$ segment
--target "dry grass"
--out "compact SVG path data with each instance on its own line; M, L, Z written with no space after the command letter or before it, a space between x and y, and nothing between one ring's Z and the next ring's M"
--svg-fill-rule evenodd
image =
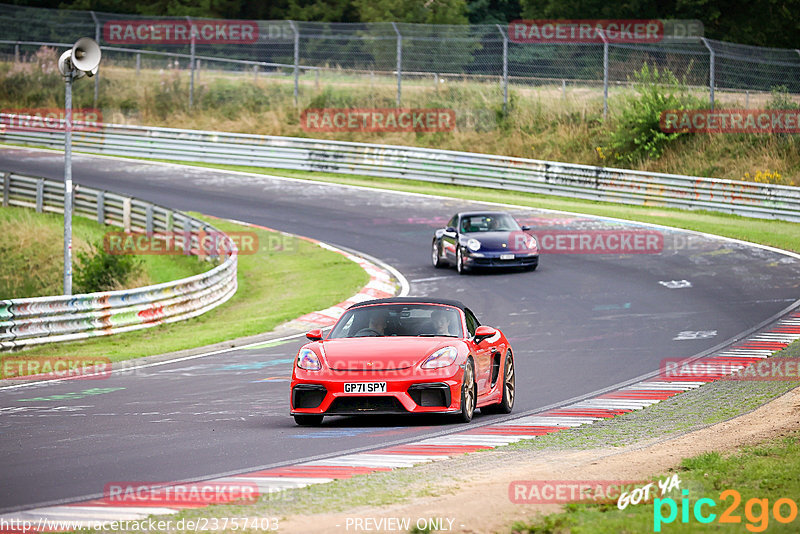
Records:
M143 69L137 78L134 69L107 61L100 76L100 102L106 122L289 136L431 147L598 165L611 165L598 155L596 148L606 145L615 122L614 113L632 90L622 87L610 88L610 119L605 123L602 118L602 88L550 82L537 86L511 84L508 116L502 115L502 93L497 79L482 81L441 78L438 86L431 77L410 78L403 83L403 107L443 107L455 109L458 125L454 132L429 133L305 132L299 124L299 111L311 107L395 107L397 82L390 75L349 74L333 69L322 71L318 80L312 72L300 76L299 107L293 104L293 76L271 73L254 77L252 72L197 71L195 82L195 107L188 108L189 74L184 70L161 68ZM800 186L800 142L797 137L735 134L703 135L695 134L671 145L659 160L644 160L630 167L641 170L742 180L747 173L779 172L784 183ZM10 93L0 97L2 107L54 106L63 101L63 84L48 70L52 57L42 52L34 68L0 64L0 83L14 72L37 72L37 77L48 82L27 88L23 102ZM765 107L771 99L769 94L717 92L718 107ZM82 80L75 85L76 107L92 105L93 84ZM705 92L698 90L696 96L707 97Z

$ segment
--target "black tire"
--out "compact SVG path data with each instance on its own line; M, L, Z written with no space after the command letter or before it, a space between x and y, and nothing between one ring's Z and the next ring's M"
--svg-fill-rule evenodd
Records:
M300 426L319 426L322 422L324 416L315 414L295 414L294 417L296 424Z
M432 245L432 250L431 254L432 258L432 263L435 268L441 268L445 267L444 263L441 258L439 247L437 242L434 238Z
M463 256L460 247L457 247L456 263L456 267L459 274L462 275L466 274L467 270L464 264Z
M506 356L503 377L503 394L502 401L497 405L497 412L507 414L511 412L513 408L515 400L515 367L512 353L509 351Z
M482 407L481 412L487 414L499 414L497 413L507 414L512 411L515 399L515 369L512 352L507 353L502 380L503 385L502 396L502 400L498 403Z
M477 389L475 379L474 365L471 359L468 359L464 370L464 378L461 389L461 412L457 415L458 422L469 423L472 419L474 414L477 401Z

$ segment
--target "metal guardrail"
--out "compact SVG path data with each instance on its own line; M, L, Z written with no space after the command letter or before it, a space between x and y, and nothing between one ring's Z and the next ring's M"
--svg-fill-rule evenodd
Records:
M80 151L133 157L352 174L501 189L617 203L709 210L751 217L800 222L800 188L778 185L646 172L473 153L411 147L258 135L93 123L92 128L73 132L73 148ZM25 130L9 127L0 131L0 142L61 148L64 134L56 129ZM22 124L9 115L0 114L0 124Z
M224 257L222 263L205 273L179 280L135 289L75 295L0 300L0 351L37 344L80 339L136 330L187 319L204 313L222 304L235 294L237 287L237 254L231 241L232 252ZM78 185L74 193L74 214L96 219L99 223L120 226L127 232L176 232L186 234L185 251L191 254L199 248L197 237L200 231L219 233L213 226L185 214L140 200ZM63 213L63 183L4 171L0 176L3 207L14 206L35 208L39 212Z

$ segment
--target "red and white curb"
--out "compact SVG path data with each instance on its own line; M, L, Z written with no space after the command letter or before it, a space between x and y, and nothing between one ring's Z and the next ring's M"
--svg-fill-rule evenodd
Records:
M683 392L723 378L731 372L767 358L800 338L800 312L794 312L765 331L754 334L726 349L695 361L708 369L717 363L722 371L717 375L705 372L702 378L666 378L662 376L646 379L611 392L536 414L443 436L425 439L417 442L259 471L205 481L197 485L212 485L218 483L257 486L262 496L269 496L283 491L355 476L417 465L481 450L486 450L610 418L655 404ZM27 521L33 530L45 521L79 521L71 527L89 526L99 520L140 520L152 515L175 514L186 508L203 507L197 503L163 505L155 502L150 506L137 502L125 507L106 498L69 505L44 507L0 516L0 524Z
M311 238L287 233L264 226L231 219L225 219L229 222L279 233L309 242L327 250L340 254L359 265L370 277L369 282L356 294L346 300L328 308L304 315L287 323L286 326L301 329L323 328L333 325L349 306L368 300L408 295L409 285L406 279L394 268L377 260L369 260L362 256L351 253L321 241Z

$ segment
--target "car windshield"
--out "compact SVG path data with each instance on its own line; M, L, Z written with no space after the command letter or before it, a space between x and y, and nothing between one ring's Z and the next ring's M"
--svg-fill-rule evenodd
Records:
M520 227L514 218L506 214L483 214L481 215L473 215L461 217L461 233L472 233L502 231L520 231Z
M373 337L396 336L463 337L461 316L457 308L450 306L429 304L385 304L359 307L348 310L339 320L327 339L362 337Z

